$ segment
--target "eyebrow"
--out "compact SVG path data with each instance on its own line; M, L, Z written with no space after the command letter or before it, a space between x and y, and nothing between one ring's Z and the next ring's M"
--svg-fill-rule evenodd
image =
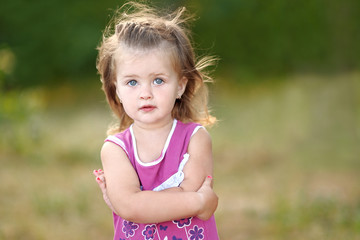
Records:
M159 76L164 76L169 77L169 75L161 72L159 73L152 73L148 75L154 77ZM140 76L136 74L129 74L121 76L123 78L137 78Z
M125 75L120 77L127 78L133 78L136 77L134 78L139 77L139 76L135 74L128 74L130 75Z
M168 77L169 75L161 72L159 73L155 73L149 74L152 76L164 76Z

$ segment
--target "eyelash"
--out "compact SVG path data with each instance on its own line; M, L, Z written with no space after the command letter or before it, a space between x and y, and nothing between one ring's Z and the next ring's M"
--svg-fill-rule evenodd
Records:
M132 86L136 86L137 85L137 81L135 80L131 80L127 82L127 85ZM135 83L135 85L130 84L132 83Z
M156 78L153 80L154 84L159 85L163 84L164 82L164 80L160 78ZM157 80L161 80L161 83L156 83Z
M159 78L155 78L153 81L154 84L156 85L160 85L164 83L165 81L163 79ZM131 86L135 86L139 83L135 80L131 80L127 82L127 85ZM159 80L162 82L159 83L155 83Z

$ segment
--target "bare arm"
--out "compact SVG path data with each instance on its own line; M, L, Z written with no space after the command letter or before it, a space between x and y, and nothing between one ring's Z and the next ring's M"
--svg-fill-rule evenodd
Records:
M199 129L197 133L193 135L189 144L188 148L188 152L190 157L183 170L185 178L178 188L176 187L164 190L170 192L196 192L201 188L205 178L213 175L212 143L211 138L207 131L204 129ZM217 197L212 199L213 202L208 205L206 210L197 215L200 219L206 220L212 216L216 209L218 199Z
M145 223L160 222L184 218L201 214L209 208L209 203L213 203L216 196L212 191L210 185L210 180L206 181L198 192L180 192L164 191L160 192L148 191L141 191L137 175L126 155L123 150L113 143L106 142L103 147L101 153L101 157L106 179L107 194L116 213L127 220L140 223Z
M183 170L185 178L184 179L180 186L181 189L185 191L198 191L202 184L205 177L213 175L213 167L212 148L212 144L211 137L205 129L199 129L197 133L193 135L190 142L188 147L189 159L185 166Z

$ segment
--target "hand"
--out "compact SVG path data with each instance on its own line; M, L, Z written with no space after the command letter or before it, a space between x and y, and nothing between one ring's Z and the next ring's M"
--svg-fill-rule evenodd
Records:
M103 194L103 198L108 207L114 212L116 213L116 212L109 199L107 193L106 185L106 181L104 173L101 169L97 169L99 170L94 170L93 173L96 177L96 181L98 184Z
M197 217L203 220L208 220L214 213L217 207L218 203L218 198L212 188L212 177L208 176L205 180L200 188L197 192L201 196L202 202L202 206L200 211Z

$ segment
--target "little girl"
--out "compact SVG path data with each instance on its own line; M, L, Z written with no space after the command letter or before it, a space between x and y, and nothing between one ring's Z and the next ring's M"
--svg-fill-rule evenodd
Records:
M170 240L183 239L202 239L217 240L218 236L213 214L217 206L218 199L211 186L212 165L212 155L211 138L203 126L209 126L215 122L215 118L210 115L207 108L207 91L204 81L211 80L204 72L204 68L210 65L213 59L206 58L196 62L191 44L183 26L185 22L182 18L184 7L172 14L160 17L153 9L141 4L129 3L124 6L130 8L116 19L114 32L108 27L99 48L97 67L109 105L119 120L119 124L110 130L110 136L106 139L101 152L101 158L104 171L98 170L94 171L107 204L113 210L114 224L114 239L166 239Z

